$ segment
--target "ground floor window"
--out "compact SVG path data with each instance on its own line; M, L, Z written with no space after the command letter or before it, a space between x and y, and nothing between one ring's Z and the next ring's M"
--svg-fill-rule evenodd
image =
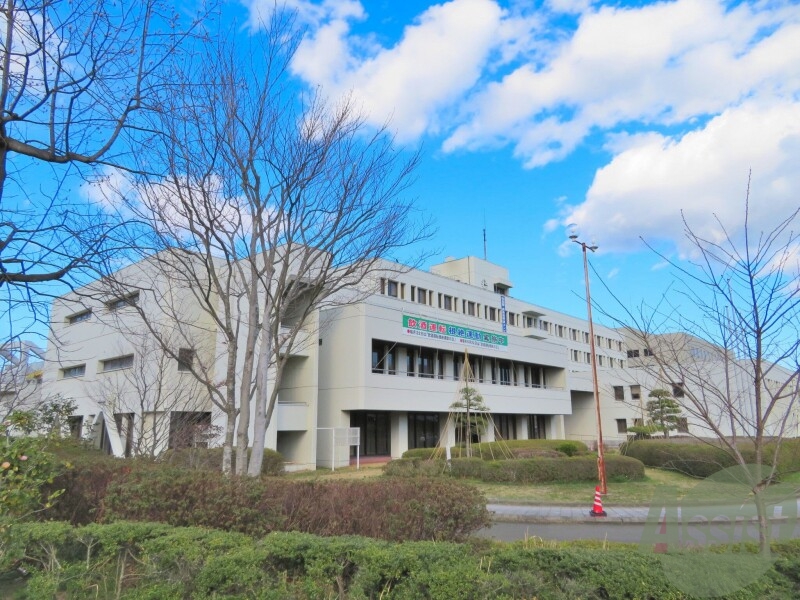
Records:
M627 432L627 419L616 419L617 427L617 432L620 434L626 434Z
M354 411L350 413L350 426L360 428L360 448L359 452L361 456L383 456L390 455L390 442L391 420L389 412L376 412Z
M408 413L408 445L409 449L418 448L433 448L438 445L440 432L439 413Z
M496 437L505 440L512 440L517 439L516 424L516 416L507 414L496 414L498 415L493 415Z
M168 446L171 449L176 449L192 447L208 447L208 437L212 422L210 412L193 412L173 411L170 415L170 420Z
M124 456L127 458L131 456L133 447L134 419L134 413L115 413L114 416L117 431L124 448Z
M541 415L528 415L528 434L529 439L546 439L546 417Z

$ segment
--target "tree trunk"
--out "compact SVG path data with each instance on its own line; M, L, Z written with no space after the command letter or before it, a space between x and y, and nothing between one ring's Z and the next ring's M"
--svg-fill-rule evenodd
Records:
M256 477L260 475L263 461L263 455L265 447L265 440L268 424L267 408L269 395L268 375L269 359L272 354L272 338L269 324L265 318L261 328L261 336L256 373L256 396L254 420L254 431L253 446L247 473L249 476Z

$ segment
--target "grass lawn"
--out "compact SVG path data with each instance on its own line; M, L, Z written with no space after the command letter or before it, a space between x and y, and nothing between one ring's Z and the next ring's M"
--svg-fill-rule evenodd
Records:
M490 503L509 504L527 504L572 505L579 506L592 505L595 482L531 485L504 483L487 483L476 480L463 480L477 486L485 495ZM703 481L676 472L650 468L645 468L645 480L636 482L608 483L608 493L603 500L616 506L648 506L660 485L675 487L679 500ZM345 467L331 471L327 469L289 473L286 477L301 480L358 479L383 476L382 464L367 464L358 469L354 467ZM721 497L726 497L724 486L700 486L691 496L693 501L717 503ZM800 485L800 473L794 473L783 478L783 483ZM741 493L741 488L737 486L736 491Z
M484 492L489 502L512 504L538 504L581 505L592 504L595 482L538 485L527 485L496 483L486 483L475 480L466 480L475 485ZM646 468L646 480L638 482L609 483L606 500L618 506L649 505L657 487L661 485L675 486L680 498L696 485L700 480L673 472ZM363 465L358 471L355 467L345 467L333 471L322 469L287 474L291 479L308 480L355 479L382 476L382 465Z

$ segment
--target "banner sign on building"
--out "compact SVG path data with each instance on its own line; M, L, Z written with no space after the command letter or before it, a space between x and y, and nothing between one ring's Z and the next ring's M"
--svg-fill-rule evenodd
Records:
M407 315L403 315L403 325L406 334L421 337L489 349L504 351L508 351L508 336L496 333L483 331L452 324Z
M506 303L506 299L505 295L500 295L501 309L501 317L502 329L503 333L507 333L507 316Z

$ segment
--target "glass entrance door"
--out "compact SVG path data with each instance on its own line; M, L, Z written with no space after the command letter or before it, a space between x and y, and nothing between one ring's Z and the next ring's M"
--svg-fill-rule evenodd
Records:
M391 424L389 412L378 412L352 411L350 418L350 427L360 427L360 456L390 456L390 438ZM353 448L352 455L356 454Z

